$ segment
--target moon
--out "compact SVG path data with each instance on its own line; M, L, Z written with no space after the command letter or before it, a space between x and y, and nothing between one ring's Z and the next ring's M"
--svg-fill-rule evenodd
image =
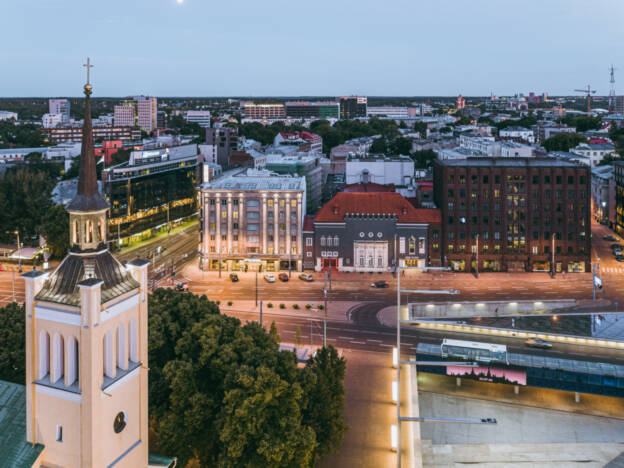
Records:
M177 4L183 4L184 0L176 0L177 2Z

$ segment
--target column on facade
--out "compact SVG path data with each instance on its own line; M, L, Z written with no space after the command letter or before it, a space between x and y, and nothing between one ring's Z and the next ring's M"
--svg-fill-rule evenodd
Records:
M298 194L297 199L297 254L303 258L303 247L302 234L303 222L302 203L301 194Z
M221 252L221 201L220 194L217 194L215 203L216 209L216 230L215 234L216 246L216 252L219 253Z
M292 252L291 245L291 229L290 225L291 221L290 215L291 217L290 209L291 211L291 199L289 193L286 196L285 205L286 233L285 240L286 248L286 252L289 256Z
M233 202L231 192L227 199L227 217L228 215L227 224L227 253L232 253L232 231L233 233L232 224L232 204Z
M279 244L278 246L279 238L279 201L278 196L276 193L274 196L274 232L273 230L274 236L274 254L277 255L279 254Z
M268 230L267 223L267 197L264 192L262 195L262 253L267 255L267 228Z
M238 240L239 254L243 254L246 253L246 224L244 214L244 194L240 192L239 197L239 220L238 218L239 229Z
M209 230L210 222L210 197L206 194L202 195L203 211L204 218L203 221L203 238L202 255L204 262L207 257L209 253L209 249L210 229Z

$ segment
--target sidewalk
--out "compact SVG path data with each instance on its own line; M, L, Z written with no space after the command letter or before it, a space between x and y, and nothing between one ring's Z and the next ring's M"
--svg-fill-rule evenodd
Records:
M303 318L307 318L317 320L324 320L326 311L317 309L322 303L317 301L310 309L305 308L306 304L312 305L312 302L300 301L287 301L280 300L276 301L263 301L263 315L270 315ZM349 310L361 303L350 301L329 302L327 316L328 320L335 321L349 322L348 315ZM259 314L260 307L255 305L255 301L251 300L234 300L230 301L222 301L219 306L221 311L226 314L229 312L250 313ZM295 309L293 305L298 305L300 309ZM282 303L285 308L280 308ZM272 303L272 307L268 306Z

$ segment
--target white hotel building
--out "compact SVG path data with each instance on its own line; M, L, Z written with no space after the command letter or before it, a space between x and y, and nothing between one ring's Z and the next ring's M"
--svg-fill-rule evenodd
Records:
M278 175L268 170L236 169L215 180L201 184L199 188L200 206L200 268L207 270L244 271L274 271L285 270L302 271L302 233L306 202L306 185L304 177Z

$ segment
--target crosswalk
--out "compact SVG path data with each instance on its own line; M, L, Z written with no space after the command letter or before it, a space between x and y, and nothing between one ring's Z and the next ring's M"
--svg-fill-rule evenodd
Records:
M602 273L624 273L624 268L612 267L602 267L601 265L599 272Z

